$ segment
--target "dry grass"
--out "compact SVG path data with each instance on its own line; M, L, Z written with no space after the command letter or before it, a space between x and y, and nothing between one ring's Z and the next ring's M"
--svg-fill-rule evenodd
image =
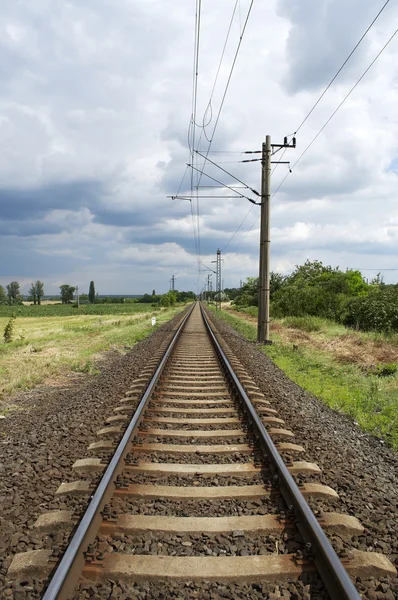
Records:
M152 332L151 317L156 316L157 326L168 320L181 310L181 306L165 309L155 312L149 304L148 311L125 315L119 314L102 317L95 315L78 315L71 317L17 317L14 323L13 341L7 344L0 342L0 415L10 403L12 395L17 391L31 389L40 384L55 386L64 385L71 373L96 373L95 361L112 348L122 353ZM0 317L0 334L3 330L9 318Z
M354 332L349 332L326 339L322 336L322 332L313 332L309 333L281 326L278 329L278 335L282 338L285 343L291 343L297 345L309 346L314 349L330 352L338 362L355 364L363 367L367 367L379 363L389 363L398 362L398 352L396 347L387 341L377 340L372 339L366 334L362 334Z
M276 334L283 343L298 346L307 346L311 348L329 352L338 362L354 364L366 368L379 363L398 363L398 349L396 345L378 335L353 331L340 326L333 327L333 331L328 330L327 325L320 331L307 332L291 327L285 326L282 321L271 321L271 334ZM257 323L256 317L235 311L229 306L226 311L252 323Z
M398 375L395 371L395 367L398 362L398 347L397 336L386 337L379 334L362 333L349 330L333 322L320 319L303 317L272 321L271 339L276 343L268 346L259 346L290 379L334 409L350 415L364 430L383 439L394 448L398 449ZM241 312L225 310L218 314L250 341L256 340L256 319Z
M41 303L41 305L50 305L61 304L61 300L42 300ZM27 301L23 301L23 305L28 306L34 305L33 304L33 302Z

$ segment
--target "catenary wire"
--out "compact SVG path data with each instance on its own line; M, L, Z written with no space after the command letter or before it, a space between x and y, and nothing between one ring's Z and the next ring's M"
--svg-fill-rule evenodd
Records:
M260 196L260 194L254 189L250 186L249 186L244 182L223 168L219 166L219 164L215 162L208 158L206 158L206 161L209 162L234 179L252 191L255 195ZM201 152L195 151L200 156L204 158L206 157L200 153Z
M217 179L205 173L201 170L197 169L198 168L194 166L189 164L188 166L195 170L195 171L199 171L201 174L218 183L224 188L225 188L229 189L239 195L239 196L248 200L254 204L256 204L256 202L252 199L247 196L242 194L226 184L224 184Z
M368 72L393 39L398 32L398 28L392 35L379 52L361 76L350 90L343 99L327 120L302 153L292 166L292 170L298 163L315 141L332 119L348 98L351 94Z
M251 0L243 27L231 67L225 88L219 108L213 129L211 135L209 144L205 157L202 169L204 169L207 159L214 137L219 121L224 104L227 94L234 69L244 35L254 2L254 0ZM199 178L198 185L200 182L200 176Z
M192 99L192 113L190 127L191 125L192 137L190 147L191 161L193 164L195 156L194 154L196 129L195 125L196 121L197 101L198 78L199 70L199 58L200 36L201 0L196 0L195 21L194 47L193 68ZM196 248L198 266L200 262L200 233L199 200L196 201L196 210L194 207L194 173L191 169L190 187L191 195L191 213L195 230ZM194 212L196 217L196 225L195 223Z
M225 250L234 238L241 228L254 207L254 205L252 205L249 209L245 216L236 230L232 235L224 246L221 251L224 252Z
M300 124L294 133L297 134L314 110L321 100L345 66L357 49L369 31L382 13L386 7L390 0L386 0L385 4L382 7L361 37L348 56L342 64L336 73L315 103Z
M351 94L387 47L398 32L398 28L392 35L366 69L361 76L352 87L334 111L314 137L291 167L291 170L287 172L285 176L271 196L271 200L274 198L294 168L303 157L329 123ZM260 217L258 217L249 230L247 231L238 245L234 250L235 251L240 245L257 222Z
M230 34L237 6L239 0L236 0L235 3L229 25L226 37L221 55L212 89L207 107L204 116L205 118L206 112L211 105L212 100L218 80L219 75L221 68L222 62L224 57ZM205 136L207 141L210 142L206 135L205 126L203 126L199 140L198 144L199 146L203 133Z
M360 38L356 44L342 64L336 73L318 98L292 135L296 135L300 130L315 109L327 92L338 76L355 52L386 7L390 0L386 0L384 4ZM287 150L284 148L281 158L284 156ZM276 164L271 174L273 174L278 166Z

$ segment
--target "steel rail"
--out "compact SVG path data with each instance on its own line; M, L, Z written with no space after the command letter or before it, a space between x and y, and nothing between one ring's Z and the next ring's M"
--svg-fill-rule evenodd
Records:
M102 519L101 512L108 496L112 493L116 474L121 467L121 463L128 450L128 444L143 415L144 410L168 359L196 303L194 303L183 319L172 339L129 424L110 462L107 467L77 528L62 558L55 571L42 600L66 600L73 591L84 564L84 552L89 544L93 542L98 531L98 521ZM78 574L75 579L70 574Z
M250 418L260 445L270 461L272 470L277 474L282 495L288 507L292 507L297 521L297 525L306 542L311 544L311 549L317 569L332 600L360 600L360 596L343 565L338 557L331 544L290 473L283 460L230 364L230 363L212 330L204 310L201 304L201 311L210 336L234 389L243 403L245 409Z

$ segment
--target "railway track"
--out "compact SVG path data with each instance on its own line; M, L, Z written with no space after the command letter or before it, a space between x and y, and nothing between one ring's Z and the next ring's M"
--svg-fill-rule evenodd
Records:
M167 341L121 401L98 434L98 441L89 446L89 457L76 461L74 471L82 478L61 485L55 494L71 508L42 514L36 524L37 532L70 540L60 561L49 549L40 549L15 555L9 570L9 577L21 581L50 579L43 600L75 598L159 597L211 597L212 590L222 589L226 598L241 597L241 584L256 585L262 597L356 599L360 597L349 575L362 578L395 576L397 572L383 554L351 550L350 539L364 531L361 523L354 517L333 511L338 494L319 482L320 470L317 465L303 459L304 448L295 443L294 436L221 339L213 333L199 305L195 304L182 320L173 338ZM326 534L344 539L344 556L336 556ZM88 497L90 501L82 519L75 524L74 509ZM307 501L314 505L331 503L331 511L311 512Z

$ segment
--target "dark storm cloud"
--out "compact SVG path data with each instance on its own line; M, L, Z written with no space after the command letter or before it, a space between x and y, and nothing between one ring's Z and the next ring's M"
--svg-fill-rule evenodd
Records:
M31 221L30 219L22 221L2 221L0 218L0 236L30 237L40 235L51 235L63 232L64 230L64 225L60 223L59 224L53 223L46 223L39 220Z
M55 222L47 222L42 220L53 211L60 210L77 212L85 208L89 210L95 223L120 227L143 227L142 235L147 237L148 231L147 227L156 225L166 218L178 218L184 216L186 209L181 203L169 200L149 199L137 200L125 209L118 207L117 203L105 183L97 181L75 181L77 182L62 183L30 188L0 188L0 233L4 235L15 235L28 236L60 232L68 229L69 221L66 217L61 217Z
M323 0L280 0L279 7L279 13L288 19L292 24L287 43L287 49L288 71L285 83L288 90L293 93L305 90L309 90L323 86L328 83L351 51L378 11L382 7L369 0ZM368 46L368 41L366 38L351 59L347 66L339 77L338 82L348 79L352 79L352 72L356 65L361 62Z
M113 201L112 197L108 195L100 205L99 203L92 207L93 221L104 225L110 225L125 228L138 228L133 230L133 235L139 235L140 233L144 236L151 235L152 229L161 224L166 219L170 219L181 218L185 216L187 209L184 202L174 201L169 198L164 198L156 196L151 198L143 197L144 198L135 197L127 208L123 208L113 205ZM137 230L141 227L141 231Z
M49 211L59 209L76 211L83 208L92 208L101 196L103 192L103 184L93 181L78 181L76 182L62 183L30 188L0 188L0 220L4 223L11 222L15 225L15 221L28 221L33 217L36 219L44 217Z
M23 240L15 238L10 242L10 238L0 238L0 254L2 258L0 275L3 277L13 277L17 276L23 278L36 278L44 279L47 277L58 276L69 272L81 264L81 260L76 257L68 255L53 255L50 248L48 253L42 253L36 252L35 247L28 238Z
M160 245L166 243L177 243L187 252L195 256L196 254L196 248L194 239L192 233L188 232L186 235L178 235L173 234L171 235L166 233L162 234L161 233L155 234L132 236L130 244L141 243L148 243ZM215 256L218 247L217 244L217 240L212 236L201 236L200 241L200 247L202 255L214 254Z
M21 0L3 3L0 32L0 238L1 271L8 277L55 276L82 285L94 277L100 289L126 291L126 264L130 265L137 291L156 287L153 272L164 287L179 265L195 275L196 251L190 203L166 198L177 192L189 155L187 135L191 107L193 3L182 0L70 0L63 2ZM357 249L364 253L383 245L394 259L393 235L383 233L385 215L394 215L397 176L391 158L396 155L396 91L394 65L393 44L365 80L288 178L273 202L282 208L272 214L272 252L282 259L311 250L314 254ZM379 8L369 0L280 0L257 4L247 28L211 149L224 151L208 155L256 190L260 184L260 164L229 164L243 157L235 152L259 149L266 133L276 142L300 121L319 94L317 89L328 82ZM230 1L204 3L198 80L197 141L207 148L202 126L231 13ZM251 205L245 200L209 199L200 202L200 243L202 255L212 256L230 240ZM368 63L369 44L378 43L386 23L384 15L321 104L298 138L298 151L289 153L291 164L339 102L343 91L340 84L355 81L362 62ZM231 269L236 280L257 272L258 232L255 225L233 256ZM212 103L213 119L205 129L210 137L241 31L236 15ZM226 251L233 251L254 221L259 208L255 206ZM207 164L205 171L226 184L234 184L233 178ZM284 175L280 166L271 181L274 191ZM321 228L329 224L341 227L345 235ZM188 176L180 189L184 195L191 189ZM242 17L251 0L241 0ZM201 185L213 185L212 180L203 175ZM357 223L354 237L346 223ZM392 165L386 178L384 165ZM296 95L292 103L291 92L306 91ZM371 202L384 210L370 208Z

